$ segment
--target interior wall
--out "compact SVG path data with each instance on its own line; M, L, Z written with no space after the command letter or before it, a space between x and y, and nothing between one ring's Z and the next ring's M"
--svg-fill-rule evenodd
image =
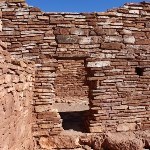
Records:
M58 66L56 70L56 74L57 74L55 82L55 88L56 96L55 98L57 102L64 103L68 103L66 102L72 103L70 102L77 103L83 103L88 104L88 93L87 76L87 72L85 66L85 60L83 59L79 59L74 58L70 59L58 59Z

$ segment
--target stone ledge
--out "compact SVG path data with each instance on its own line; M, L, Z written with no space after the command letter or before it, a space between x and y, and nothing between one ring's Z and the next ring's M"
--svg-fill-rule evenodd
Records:
M110 66L110 61L98 61L94 62L88 62L87 67L101 67Z

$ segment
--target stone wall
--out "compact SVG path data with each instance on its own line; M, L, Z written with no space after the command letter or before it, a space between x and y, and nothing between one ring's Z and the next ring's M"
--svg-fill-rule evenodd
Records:
M7 45L1 41L0 42L0 112L1 116L0 131L0 149L5 150L29 150L33 149L33 142L31 129L32 121L32 108L31 103L32 105L33 91L34 68L34 63L28 62L30 61L16 60L11 58L10 54L6 51ZM1 25L0 23L0 28L2 29ZM0 21L1 19L1 14L0 16Z
M35 123L33 127L34 135L38 141L41 136L58 135L62 130L62 121L57 111L53 106L56 102L67 103L73 103L72 99L68 98L61 98L63 91L67 91L63 87L64 82L60 83L60 78L64 79L66 70L60 68L66 61L75 65L71 68L77 70L84 66L86 71L81 72L81 74L72 79L78 82L82 81L78 77L83 75L82 82L86 79L87 83L86 87L79 88L82 95L88 95L89 107L89 115L86 121L86 125L89 132L104 132L108 131L115 132L125 131L144 130L149 129L150 125L150 112L149 108L150 96L149 88L150 74L150 50L150 26L149 22L150 16L150 4L145 2L137 4L127 4L120 8L110 10L106 12L98 13L46 13L42 12L37 8L27 6L24 2L20 1L8 2L0 2L0 8L3 14L3 23L4 27L1 37L8 45L8 50L15 58L25 58L34 61L37 69L36 71L34 101L33 103L34 107L33 111L35 118ZM84 65L79 63L74 60L84 60ZM70 69L68 69L67 76L69 81L69 75ZM78 104L78 98L74 101ZM59 88L62 87L60 93Z
M58 66L56 72L57 75L55 83L55 89L57 102L61 103L62 102L74 102L76 103L81 101L82 102L88 103L88 88L86 79L87 75L87 73L86 69L84 65L85 64L84 59L76 59L78 60L74 59L76 58L68 59L69 58L63 59L62 58L58 60Z
M149 66L148 53L144 53L148 60L138 59L129 59L127 60L122 58L122 62L121 60L116 58L111 61L101 61L89 62L88 66L91 68L92 75L88 78L91 83L90 94L90 111L91 111L89 119L90 128L90 132L104 132L109 131L113 132L120 131L127 131L144 130L149 129L150 122L149 119L149 83L150 79L149 72ZM137 70L141 70L138 72Z

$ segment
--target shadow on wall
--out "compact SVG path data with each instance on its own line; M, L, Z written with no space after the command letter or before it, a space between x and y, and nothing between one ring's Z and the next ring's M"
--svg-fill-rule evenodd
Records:
M86 133L85 123L86 113L87 115L87 110L85 111L80 111L64 112L59 112L60 115L63 121L62 125L64 130L71 130L80 132L85 133Z

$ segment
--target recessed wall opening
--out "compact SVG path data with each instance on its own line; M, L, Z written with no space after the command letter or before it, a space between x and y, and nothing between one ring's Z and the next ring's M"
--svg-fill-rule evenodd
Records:
M87 111L72 111L68 112L59 112L60 115L63 120L62 125L63 129L66 130L71 130L80 132L85 133L86 131L84 123L86 118Z
M55 101L55 108L57 108L60 115L63 121L63 126L64 130L72 130L76 131L85 132L85 129L84 124L86 113L89 109L89 97L88 99L89 89L87 79L87 71L85 65L85 59L76 57L74 58L58 58L57 60L58 66L56 72L57 76L55 82L55 92L56 96Z
M140 76L143 76L144 68L136 67L135 70L136 74Z

